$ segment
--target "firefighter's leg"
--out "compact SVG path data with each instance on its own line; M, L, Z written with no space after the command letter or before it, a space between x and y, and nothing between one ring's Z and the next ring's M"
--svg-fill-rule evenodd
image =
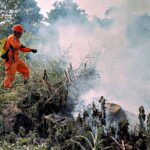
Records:
M8 89L13 87L14 80L16 71L17 64L15 63L6 63L5 61L5 72L4 87L6 89Z
M23 75L24 82L25 80L26 82L29 78L29 70L27 66L22 60L18 60L17 63L17 72L18 72Z

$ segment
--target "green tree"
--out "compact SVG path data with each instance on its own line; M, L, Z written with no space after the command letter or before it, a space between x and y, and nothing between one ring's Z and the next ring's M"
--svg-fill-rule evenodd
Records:
M0 33L0 38L3 37L7 36L8 35L12 25L14 22L14 21L13 17L16 11L16 9L14 9L16 4L18 0L14 0L10 1L6 0L0 0L0 31L1 35Z
M79 9L78 5L74 2L72 1L74 0L66 0L62 2L56 2L53 4L54 8L55 9L51 10L48 14L47 12L48 16L49 17L45 20L49 23L55 23L56 21L63 20L67 20L67 24L69 22L77 23L80 22L80 23L88 20L87 14L86 14L84 10Z
M17 4L18 9L17 13L14 18L15 18L15 23L20 23L24 25L25 30L33 32L36 32L38 29L39 25L42 20L43 16L40 13L40 9L37 5L37 2L34 0L19 0L18 6Z
M38 28L38 26L41 21L43 17L39 12L40 12L40 8L37 5L36 1L34 0L10 0L12 1L6 0L0 0L0 20L1 22L0 27L1 37L4 37L11 33L11 29L13 25L17 23L22 24L25 28L25 30L30 30L28 31L35 32Z
M0 16L0 38L7 36L9 34L8 31L10 30L11 22L11 18L10 18L6 16Z

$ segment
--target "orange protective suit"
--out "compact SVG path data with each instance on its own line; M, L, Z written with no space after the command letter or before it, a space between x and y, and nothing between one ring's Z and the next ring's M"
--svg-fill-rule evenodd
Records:
M10 35L7 39L7 41L5 45L5 49L8 50L10 46L10 44L13 48L8 51L8 59L7 63L6 60L4 61L5 65L5 73L4 88L7 89L12 88L13 86L13 84L16 72L18 72L22 74L24 79L24 80L28 80L29 78L29 70L25 63L21 60L20 60L18 56L19 52L19 51L26 52L31 52L31 49L29 48L23 47L18 38L15 37L13 33L12 35Z

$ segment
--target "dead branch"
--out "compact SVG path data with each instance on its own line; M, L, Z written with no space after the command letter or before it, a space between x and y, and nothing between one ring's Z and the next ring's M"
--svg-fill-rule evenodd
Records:
M46 83L48 81L48 77L46 69L44 69L43 81L44 80Z
M125 150L125 147L123 139L121 142L122 142L122 149Z
M118 145L120 149L124 150L120 144L120 142L119 144L115 138L111 136L111 139Z
M62 84L56 89L55 90L53 93L47 100L44 104L43 107L54 97L57 92L59 92L59 90L65 85ZM66 81L65 82L66 84Z

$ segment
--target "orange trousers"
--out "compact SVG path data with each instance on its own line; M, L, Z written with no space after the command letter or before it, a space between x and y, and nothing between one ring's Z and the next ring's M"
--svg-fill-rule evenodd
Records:
M22 60L18 59L15 63L9 63L5 62L5 73L4 88L7 89L12 88L13 86L16 72L18 72L23 75L24 80L28 80L29 78L29 70L27 66L26 65Z

